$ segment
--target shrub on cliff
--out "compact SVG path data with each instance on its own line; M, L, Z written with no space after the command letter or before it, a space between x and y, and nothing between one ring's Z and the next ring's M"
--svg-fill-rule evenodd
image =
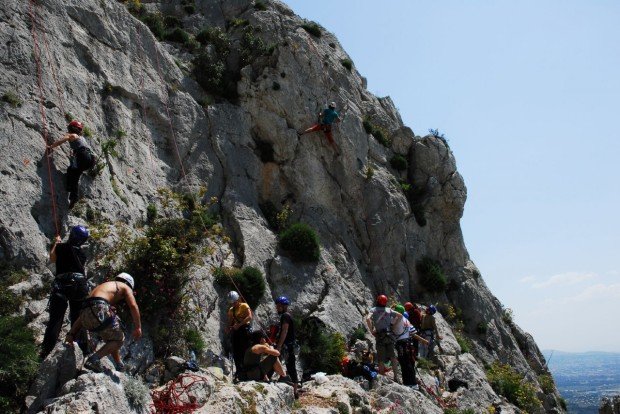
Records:
M541 401L537 398L536 387L531 383L526 381L523 376L514 370L511 366L502 364L496 360L486 372L488 380L495 392L504 396L511 402L527 412L532 412L541 406Z
M265 292L265 281L262 272L256 268L249 266L242 269L234 268L218 268L214 270L214 282L218 285L224 287L229 290L238 290L241 295L247 302L250 307L254 309L259 303Z
M403 155L399 154L395 154L391 159L390 161L390 165L395 169L398 171L402 171L407 170L408 166L408 164L407 160Z
M304 371L309 373L322 372L329 374L335 374L340 373L340 363L346 352L346 342L344 337L340 333L332 331L316 318L310 318L306 319L296 318L295 322L296 332L296 337L300 344L300 357L304 362Z
M435 260L428 257L423 257L417 264L416 268L420 274L420 282L429 292L444 292L447 286L447 281L440 264Z
M304 223L295 223L289 227L280 234L280 247L288 253L294 261L317 261L320 256L320 250L318 237L316 233L311 227Z

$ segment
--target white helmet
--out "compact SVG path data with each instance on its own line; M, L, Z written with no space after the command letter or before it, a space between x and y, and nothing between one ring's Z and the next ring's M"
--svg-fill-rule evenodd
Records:
M230 291L227 296L228 302L232 304L232 303L236 302L239 298L239 296L238 292L234 291Z
M124 273L124 272L117 275L116 278L124 281L128 283L132 290L134 287L135 286L133 277L127 273Z
M334 108L334 109L336 108L336 104L335 102L331 102L329 105L330 108Z

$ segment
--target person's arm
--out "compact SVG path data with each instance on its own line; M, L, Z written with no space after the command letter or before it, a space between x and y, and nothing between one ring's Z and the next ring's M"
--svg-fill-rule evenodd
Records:
M57 257L56 253L56 249L57 245L63 240L59 237L61 236L56 236L56 238L53 246L51 250L50 251L50 262L52 263L56 263Z
M376 336L376 332L372 323L370 314L369 312L365 318L365 322L367 326L369 332L374 336Z
M428 343L430 342L417 334L412 334L413 338L414 338L420 342L424 343L426 345L430 344Z
M233 325L233 329L236 330L240 327L243 326L248 323L252 321L253 315L251 310L248 306L248 315L240 322L236 323Z
M258 349L256 349L260 352L256 352L254 353L261 354L265 354L272 355L278 357L280 356L280 352L278 350L271 347L267 345L258 345Z
M137 303L133 294L133 292L129 286L125 286L125 300L129 308L132 318L134 325L133 335L134 339L138 339L142 336L141 325L141 321L139 309Z
M73 341L74 337L81 328L82 326L81 315L74 323L71 328L69 332L67 334L65 340L66 344L73 345Z
M53 149L69 141L73 141L77 140L79 136L76 134L72 133L68 133L63 136L63 138L55 142L50 145L49 146L50 149Z
M285 340L286 339L289 327L289 323L287 323L289 322L283 323L281 330L280 335L276 349L279 350L281 349Z

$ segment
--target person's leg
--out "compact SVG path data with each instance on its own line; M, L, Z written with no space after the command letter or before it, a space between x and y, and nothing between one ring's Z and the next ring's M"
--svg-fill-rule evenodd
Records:
M41 357L44 358L50 353L56 344L61 330L64 317L68 304L66 299L60 296L61 292L54 286L49 302L49 320L45 330L44 339L42 344Z
M118 353L122 345L123 341L115 340L114 341L110 341L105 343L95 354L98 358L99 359L100 359L114 353ZM120 361L120 353L118 357Z
M302 136L304 134L318 131L322 129L322 125L320 124L316 124L314 125L302 132Z
M386 357L385 352L385 346L377 340L376 344L378 368L381 375L385 375L385 361Z
M296 357L294 351L294 346L291 344L287 346L287 351L288 353L286 361L286 367L288 374L296 385L299 382L296 367Z

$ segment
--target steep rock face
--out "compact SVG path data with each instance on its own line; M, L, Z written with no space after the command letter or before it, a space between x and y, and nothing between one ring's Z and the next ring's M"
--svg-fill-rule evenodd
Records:
M0 258L32 270L29 287L50 282L45 268L49 241L57 230L82 222L90 209L101 220L116 224L107 238L91 246L89 267L97 282L104 276L97 266L101 252L115 244L119 227L140 234L147 205L158 202L158 188L195 192L205 186L204 199L218 197L217 207L233 242L223 243L191 272L190 299L196 310L192 322L215 354L222 351L224 305L212 283L211 269L224 265L252 265L264 271L269 286L256 315L264 321L272 313L270 297L283 294L290 296L296 308L343 333L350 333L380 291L401 300L447 303L460 309L473 356L462 355L449 325L441 320L440 328L447 339L441 364L448 377L471 383L462 400L462 407L475 407L478 400L490 406L497 398L484 377L482 365L498 360L512 365L536 384L538 375L546 371L544 360L532 338L505 318L501 304L489 291L466 251L459 224L466 198L466 188L446 141L434 136L418 137L405 125L390 98L377 98L365 89L365 80L354 68L350 71L340 63L348 57L334 36L324 30L319 38L302 29L303 21L278 1L268 2L264 11L247 1L196 1L194 12L188 15L177 2L147 2L146 9L177 16L193 35L204 26L222 27L238 44L242 34L230 22L237 18L248 22L267 45L274 45L273 52L237 69L236 98L204 104L209 95L190 75L192 55L178 43L158 43L147 27L129 13L124 5L115 1L53 0L40 4L10 0L0 5L1 92L17 95L20 105L0 105L0 147L4 155L0 160ZM47 162L43 135L58 140L65 128L67 112L84 121L93 132L91 143L106 165L97 177L82 176L83 203L69 212L63 179L69 149L59 147ZM276 232L270 226L260 205L267 203L292 209L291 220L309 223L318 233L322 244L319 262L298 265L278 248ZM341 155L337 155L321 134L296 135L316 121L316 113L327 101L336 101L345 119L334 130ZM439 261L449 280L446 293L429 293L421 286L417 262L426 255ZM153 361L149 334L142 344L129 347L135 371L145 372ZM46 316L41 301L30 300L25 309L39 333ZM396 152L408 159L408 170L398 173L389 163ZM118 156L106 155L101 148L114 140ZM544 403L548 411L558 410L556 394ZM415 191L402 190L400 179L409 181ZM367 133L363 120L370 121L376 130ZM379 142L387 137L392 143L389 148ZM40 68L42 91L38 89L37 74ZM476 332L481 323L487 328L484 333ZM239 60L232 47L231 61Z

